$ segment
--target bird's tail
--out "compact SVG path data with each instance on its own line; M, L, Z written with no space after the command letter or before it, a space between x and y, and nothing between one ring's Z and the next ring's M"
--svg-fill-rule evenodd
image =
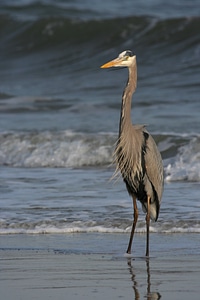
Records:
M154 202L150 204L150 216L151 220L155 221L156 222L158 218L159 212L159 206L155 200ZM142 204L142 208L145 213L147 213L147 202L143 203Z

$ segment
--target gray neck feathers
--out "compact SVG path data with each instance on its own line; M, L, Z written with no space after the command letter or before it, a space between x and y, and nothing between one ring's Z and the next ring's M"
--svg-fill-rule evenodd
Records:
M121 111L120 126L119 130L119 134L122 134L124 130L128 131L127 130L132 127L131 114L131 108L132 96L136 89L137 81L137 69L136 58L134 62L128 69L129 71L129 75L126 87L125 86L124 92L122 98Z
M114 159L116 163L116 171L114 177L120 172L124 178L129 174L131 170L131 166L134 165L134 161L139 161L139 159L133 155L132 146L138 141L134 141L132 133L133 128L131 118L131 108L132 96L136 88L137 80L137 70L136 59L134 62L129 68L129 76L127 84L122 97L121 114L119 130L119 136L114 154Z

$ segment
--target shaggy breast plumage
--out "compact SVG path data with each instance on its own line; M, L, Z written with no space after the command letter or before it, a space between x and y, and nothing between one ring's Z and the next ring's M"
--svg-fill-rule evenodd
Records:
M131 131L135 132L129 132L128 137L124 138L122 132L119 137L116 148L115 153L115 159L117 167L116 170L121 172L123 178L127 186L128 192L131 194L135 194L138 199L142 198L147 195L144 192L143 180L145 173L146 169L145 160L145 156L147 144L146 142L149 136L148 132L144 131L144 126L134 126ZM136 146L141 151L134 151Z

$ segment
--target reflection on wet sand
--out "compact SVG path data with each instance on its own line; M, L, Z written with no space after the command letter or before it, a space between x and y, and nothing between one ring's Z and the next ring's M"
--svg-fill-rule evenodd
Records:
M147 290L145 298L148 300L158 300L161 298L161 294L157 292L151 292L151 277L149 260L147 257L146 261L146 265L147 281ZM132 263L132 259L130 258L128 258L127 261L128 267L131 275L131 279L133 283L133 287L135 298L135 300L139 300L140 299L140 295L138 287L138 283L136 277L136 271L135 271Z

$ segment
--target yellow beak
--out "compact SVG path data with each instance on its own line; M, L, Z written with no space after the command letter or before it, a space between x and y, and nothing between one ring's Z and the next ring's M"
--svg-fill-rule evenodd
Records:
M112 60L102 65L100 68L107 68L114 67L119 64L120 60L118 58L113 60Z

